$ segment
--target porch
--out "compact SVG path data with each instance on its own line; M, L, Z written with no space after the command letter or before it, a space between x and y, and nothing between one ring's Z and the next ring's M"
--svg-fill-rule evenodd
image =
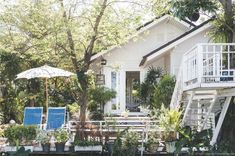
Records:
M190 50L184 54L183 59L183 63L182 67L183 73L183 91L190 90L199 88L202 89L217 89L235 87L235 44L233 43L206 43L204 44L198 44Z

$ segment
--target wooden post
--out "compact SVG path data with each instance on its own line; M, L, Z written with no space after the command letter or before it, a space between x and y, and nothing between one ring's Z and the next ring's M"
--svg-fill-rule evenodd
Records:
M48 107L48 81L47 83L48 79L49 78L45 78L45 91L46 93L45 97L46 95L45 99L46 113L47 115Z

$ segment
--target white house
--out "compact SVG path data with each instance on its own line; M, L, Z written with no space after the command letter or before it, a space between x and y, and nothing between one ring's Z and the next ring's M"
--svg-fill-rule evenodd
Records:
M92 57L92 68L99 76L104 74L104 85L109 88L116 90L117 97L105 105L105 113L119 114L127 109L131 108L138 102L132 92L133 86L136 81L143 82L147 71L150 66L161 67L167 72L178 77L171 102L171 108L181 107L184 109L183 124L191 126L201 130L209 128L213 128L214 132L211 142L213 145L216 141L226 113L228 109L232 96L235 96L235 44L231 43L212 43L207 34L212 27L209 20L204 22L199 25L195 25L189 22L179 20L169 15L165 15L140 27L136 36L130 38L128 42L119 47L115 47L103 52L97 54ZM216 116L219 120L214 120ZM132 110L137 112L140 110Z
M92 68L97 72L105 75L105 86L114 89L117 93L117 97L105 105L105 112L110 113L120 113L126 110L127 106L136 102L131 93L134 81L138 81L142 82L146 76L146 72L150 66L161 67L167 72L174 75L177 75L182 57L182 55L197 43L207 43L210 39L205 35L211 25L206 22L198 26L179 20L169 15L165 15L139 28L137 35L133 37L125 44L119 47L116 47L102 53L92 56L93 64ZM100 66L101 59L106 60L106 65Z

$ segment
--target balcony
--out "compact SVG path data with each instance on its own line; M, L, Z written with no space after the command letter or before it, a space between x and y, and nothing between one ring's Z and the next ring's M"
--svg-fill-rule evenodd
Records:
M197 88L213 89L220 88L224 88L235 87L235 43L224 43L226 44L221 43L215 44L217 43L207 43L205 44L198 44L190 50L184 54L183 59L183 67L182 65L183 71L183 90L189 90Z

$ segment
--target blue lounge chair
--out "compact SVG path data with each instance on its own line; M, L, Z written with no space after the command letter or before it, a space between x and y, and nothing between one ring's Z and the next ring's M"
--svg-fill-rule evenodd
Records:
M26 125L36 125L41 126L42 122L43 108L44 107L25 107L24 114L24 119L23 124Z
M61 127L65 124L66 108L64 107L49 107L48 110L47 119L46 130L54 130L59 128L63 128Z

